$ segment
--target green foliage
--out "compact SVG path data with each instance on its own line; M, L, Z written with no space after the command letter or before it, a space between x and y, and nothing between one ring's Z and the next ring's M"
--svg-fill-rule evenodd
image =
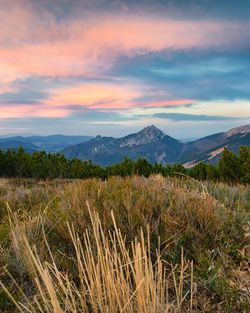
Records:
M131 176L133 172L134 162L129 158L124 158L124 160L118 164L113 165L106 168L106 175L109 176L119 176L124 177Z
M240 181L241 176L240 169L240 161L239 157L232 152L225 148L222 154L222 156L219 162L219 171L222 178L225 181L234 183Z
M194 178L202 180L206 180L208 175L208 165L206 163L202 162L199 163L193 167L190 171L190 176L194 177Z
M244 183L250 183L250 147L246 146L241 146L240 149L239 157L240 161L240 165L241 181Z
M186 174L187 172L187 171L183 165L179 164L174 164L171 169L171 172L173 175L181 173L182 174Z
M212 181L219 181L220 179L220 175L219 171L218 166L214 166L210 164L207 164L207 180Z
M152 166L146 159L140 158L136 161L135 162L133 168L133 173L139 175L147 177L149 177L152 172Z
M15 306L13 302L12 302L10 298L4 290L0 288L0 312L14 312L15 308Z
M147 159L141 158L134 160L127 158L117 164L107 167L103 167L93 164L91 161L75 159L71 160L66 159L62 154L56 153L35 152L31 154L26 153L22 147L16 151L14 150L0 151L0 177L34 178L39 179L72 178L83 179L94 177L105 179L111 176L116 176L127 177L133 175L137 175L147 177L154 174L160 174L165 177L170 176L188 175L198 180L223 181L233 183L239 182L248 184L250 181L250 147L241 146L240 150L239 157L227 149L224 150L218 166L211 165L204 162L199 163L189 170L180 164L164 165L156 163L152 165Z

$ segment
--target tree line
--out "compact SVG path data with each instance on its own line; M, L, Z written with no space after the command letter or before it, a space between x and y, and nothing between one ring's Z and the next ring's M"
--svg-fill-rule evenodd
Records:
M230 183L250 183L250 147L246 146L240 146L239 156L225 148L219 161L218 165L212 165L204 162L200 162L190 169L186 169L183 165L179 164L169 165L164 165L156 163L152 164L145 159L141 158L134 160L127 158L117 164L105 167L94 164L90 161L77 159L67 160L64 155L57 153L35 152L31 154L25 152L23 148L16 150L0 150L0 177L32 178L41 179L70 178L82 179L94 177L105 179L111 176L124 176L139 175L147 177L153 174L160 174L164 176L187 175L199 180L224 181Z

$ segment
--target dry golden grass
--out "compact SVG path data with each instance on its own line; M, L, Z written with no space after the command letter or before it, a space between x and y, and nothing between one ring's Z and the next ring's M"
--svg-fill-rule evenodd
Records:
M92 211L87 204L91 221L91 232L86 230L81 241L73 226L68 225L68 229L75 251L73 258L77 265L79 280L78 284L72 281L68 275L59 270L45 236L44 237L51 261L42 262L35 246L31 247L22 223L14 215L11 222L13 243L16 251L25 263L35 287L32 297L27 297L20 287L17 288L24 298L22 302L17 301L8 290L6 286L2 284L3 289L7 292L20 312L42 312L55 313L72 312L114 313L118 312L131 313L154 313L181 312L184 307L186 312L192 312L194 288L192 263L185 262L182 252L180 265L166 264L156 250L156 262L152 261L149 239L145 242L143 231L140 237L131 242L131 250L126 248L125 240L117 226L113 213L111 213L114 229L106 234L97 213Z
M224 184L206 183L201 184L187 178L164 178L160 176L154 176L149 178L137 177L126 178L112 177L105 182L97 179L79 180L58 180L42 183L30 180L7 180L0 184L0 278L4 286L0 293L0 312L15 312L17 306L23 312L158 312L235 312L248 313L250 309L249 291L250 287L249 269L250 253L250 194L248 186L228 186ZM6 295L6 287L16 304L15 307ZM8 217L6 202L12 212Z

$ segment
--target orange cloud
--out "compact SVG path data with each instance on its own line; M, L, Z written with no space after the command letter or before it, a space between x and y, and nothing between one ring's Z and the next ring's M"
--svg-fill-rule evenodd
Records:
M142 93L135 88L129 85L122 85L98 83L87 83L72 87L67 87L55 90L52 90L50 98L47 102L48 105L55 106L61 106L65 105L68 106L72 105L89 108L96 109L117 109L128 108L133 106L133 100L138 97L142 96Z
M51 91L50 98L45 102L46 104L54 107L59 106L76 106L94 109L127 109L139 106L137 99L146 95L147 95L147 91L143 90L140 86L133 86L124 84L120 85L108 83L86 83L71 87L66 87ZM143 102L143 107L153 107L180 106L186 105L197 102L193 99L174 99L170 100L150 102ZM165 93L166 97L170 95ZM158 93L156 90L156 96Z

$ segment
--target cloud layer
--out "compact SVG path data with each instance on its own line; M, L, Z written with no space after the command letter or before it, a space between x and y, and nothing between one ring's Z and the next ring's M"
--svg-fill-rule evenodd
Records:
M223 117L227 117L227 101L244 101L245 110L236 114L235 118L250 116L249 100L250 96L249 86L250 75L247 69L250 64L250 23L241 10L237 11L234 20L219 12L229 12L229 6L223 1L217 6L211 3L211 14L205 14L206 4L194 1L187 7L182 1L178 6L167 0L164 6L160 1L140 1L134 5L129 1L79 1L62 1L2 0L0 4L0 18L1 22L0 43L0 119L55 118L73 121L79 113L84 118L83 110L91 110L95 112L92 123L102 122L102 112L110 112L110 123L113 123L114 115L124 123L126 117L128 126L134 117L133 109L146 110L157 107L158 111L150 118L192 120L188 115L190 106L195 107L194 120L207 121L203 103L207 100L213 108L212 116ZM214 104L225 100L224 113Z

